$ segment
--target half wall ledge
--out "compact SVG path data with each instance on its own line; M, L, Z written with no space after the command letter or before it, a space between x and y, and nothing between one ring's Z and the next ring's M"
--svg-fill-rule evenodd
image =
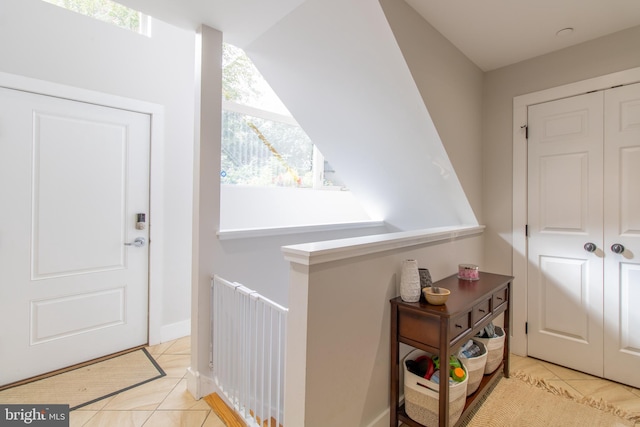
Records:
M281 247L285 258L288 262L306 265L314 265L346 259L380 252L421 245L455 240L462 237L472 236L482 234L485 229L485 225L463 225L461 226L453 226L432 228L367 236L315 242Z

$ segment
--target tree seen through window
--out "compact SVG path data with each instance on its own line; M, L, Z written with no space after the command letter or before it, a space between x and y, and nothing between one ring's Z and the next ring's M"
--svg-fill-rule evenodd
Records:
M223 81L222 154L221 175L223 184L233 184L263 186L280 186L310 188L344 187L307 135L296 122L243 51L226 43L223 48Z

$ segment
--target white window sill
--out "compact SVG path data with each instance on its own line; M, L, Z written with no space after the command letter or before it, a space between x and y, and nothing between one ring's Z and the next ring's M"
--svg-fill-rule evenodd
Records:
M364 228L379 227L385 226L385 221L358 221L354 222L327 224L312 225L302 226L282 227L245 229L221 230L216 233L220 240L226 240L275 236L294 234L310 233L339 230Z

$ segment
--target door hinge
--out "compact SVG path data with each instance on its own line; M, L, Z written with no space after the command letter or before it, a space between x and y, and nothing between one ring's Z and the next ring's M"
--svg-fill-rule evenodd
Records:
M527 124L520 126L522 127L520 128L525 130L525 139L529 140L528 139L528 126Z
M528 334L528 322L525 322L525 334Z
M526 224L525 227L525 237L529 237L528 228L528 224Z

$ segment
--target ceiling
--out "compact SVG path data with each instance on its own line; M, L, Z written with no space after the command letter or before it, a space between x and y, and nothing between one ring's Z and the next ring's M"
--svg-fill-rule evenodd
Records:
M640 25L640 0L632 0L409 0L404 0L411 6L480 68L487 71L567 47L635 26ZM169 23L186 28L197 28L202 22L223 32L227 41L242 47L253 40L306 0L179 0L118 0L122 3ZM574 28L573 32L564 36L555 36L562 28Z
M470 59L484 71L495 69L580 43L635 26L640 25L640 1L636 0L479 0L404 0L411 6ZM574 28L570 34L557 36L556 32L565 28Z

